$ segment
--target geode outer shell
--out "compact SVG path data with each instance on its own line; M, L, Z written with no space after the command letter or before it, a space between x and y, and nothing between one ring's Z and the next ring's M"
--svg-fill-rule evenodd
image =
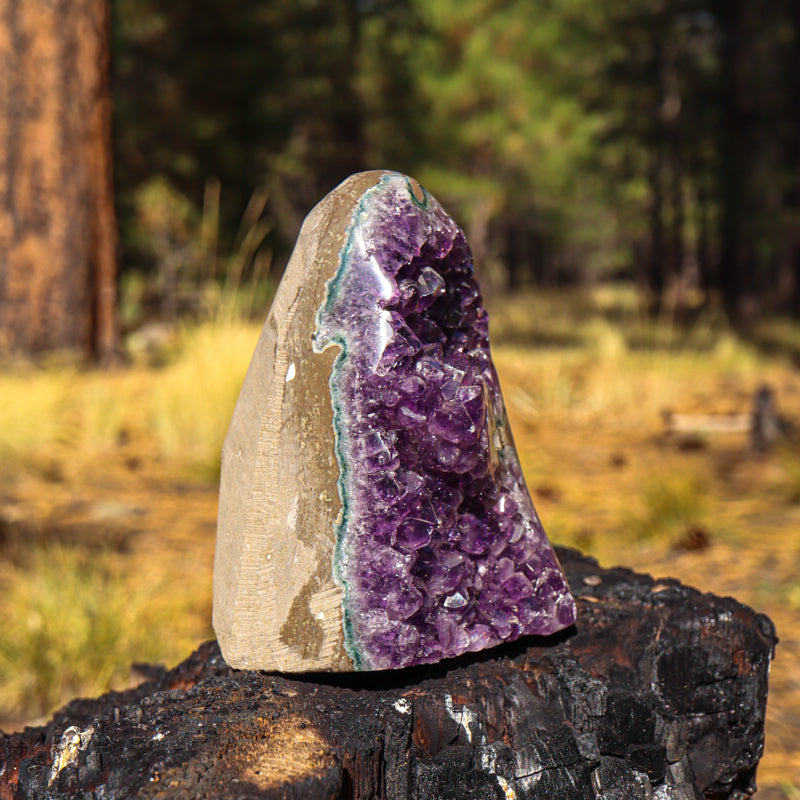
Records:
M224 447L214 589L214 624L225 659L235 667L293 670L395 668L436 661L531 634L547 635L575 622L575 605L524 483L489 350L487 320L464 235L432 197L409 178L393 173L364 173L348 179L309 215L261 336Z

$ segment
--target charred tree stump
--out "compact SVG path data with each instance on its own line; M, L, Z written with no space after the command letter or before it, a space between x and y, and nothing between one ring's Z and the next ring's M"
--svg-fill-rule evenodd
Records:
M415 799L424 800L512 798L697 800L701 798L745 798L754 791L756 768L762 752L768 669L777 639L771 621L731 599L702 594L673 580L658 581L622 568L607 570L572 550L558 552L580 607L577 626L549 638L532 638L438 665L375 673L285 675L230 670L211 641L173 670L157 670L150 681L132 690L69 703L47 726L0 738L0 798L180 798Z

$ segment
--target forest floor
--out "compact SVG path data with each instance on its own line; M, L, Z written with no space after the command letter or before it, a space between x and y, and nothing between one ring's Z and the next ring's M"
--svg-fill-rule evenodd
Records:
M733 596L773 618L780 640L770 678L766 749L759 771L759 800L798 800L800 793L800 522L800 440L789 437L764 455L751 452L746 432L713 432L713 420L749 414L754 393L765 382L774 391L779 411L800 426L800 371L785 353L767 354L735 338L710 316L680 327L667 317L654 325L640 318L633 302L602 291L582 296L524 294L491 304L493 348L514 435L530 490L551 540L590 552L606 566L621 564L658 576L672 576L706 591ZM7 731L40 720L73 695L98 693L140 680L131 662L177 662L212 634L210 620L219 448L259 327L238 322L172 334L146 353L134 351L131 366L105 375L58 364L45 368L13 367L0 376L0 617L0 727ZM694 431L670 430L664 412L692 427ZM788 326L779 330L791 343L800 332Z

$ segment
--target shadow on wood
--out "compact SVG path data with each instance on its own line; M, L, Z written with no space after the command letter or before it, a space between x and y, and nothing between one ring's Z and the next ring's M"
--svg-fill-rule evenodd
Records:
M762 753L768 670L777 639L771 621L733 600L700 593L673 580L658 581L622 568L606 570L576 551L561 549L558 553L580 607L577 626L546 639L528 638L496 649L431 666L375 673L285 675L230 670L211 641L173 670L150 673L153 679L133 690L68 704L47 726L0 738L0 798L231 798L294 798L298 800L515 798L688 800L748 797L754 790L757 763Z

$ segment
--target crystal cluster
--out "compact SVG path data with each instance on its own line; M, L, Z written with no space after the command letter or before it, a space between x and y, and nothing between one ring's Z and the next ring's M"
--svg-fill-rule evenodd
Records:
M345 646L357 669L383 669L433 662L531 634L548 635L575 622L575 603L526 489L508 426L498 380L489 352L487 320L464 235L433 198L411 186L406 177L390 173L364 194L352 217L336 274L328 283L326 297L317 314L314 349L318 352L335 343L341 347L330 380L342 504L334 556L334 574L343 591Z

